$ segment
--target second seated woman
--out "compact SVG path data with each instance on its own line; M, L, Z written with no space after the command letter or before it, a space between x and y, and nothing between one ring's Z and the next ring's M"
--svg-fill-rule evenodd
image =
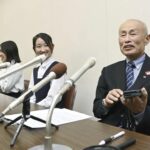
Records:
M50 70L54 65L58 63L52 56L54 45L52 41L52 39L49 34L43 33L39 33L33 37L33 49L35 53L37 56L43 54L44 54L48 57L47 58L42 64L41 63L38 67L34 68L31 76L29 87L29 89L33 87L32 86L36 84L46 77L50 72ZM54 97L66 81L66 74L64 74L64 75L57 79L54 79L44 86L39 90L32 96L31 95L30 102L32 103L36 103L39 105L47 107L51 107L50 106Z

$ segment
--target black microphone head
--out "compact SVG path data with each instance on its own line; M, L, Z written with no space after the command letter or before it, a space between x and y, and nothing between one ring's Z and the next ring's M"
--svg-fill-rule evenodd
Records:
M51 68L50 72L55 72L56 74L56 78L60 78L65 72L66 74L67 68L67 66L63 63L59 63L55 65Z
M117 146L118 149L122 149L121 150L126 148L136 143L136 139L132 138L129 138L131 139L128 139L123 143Z

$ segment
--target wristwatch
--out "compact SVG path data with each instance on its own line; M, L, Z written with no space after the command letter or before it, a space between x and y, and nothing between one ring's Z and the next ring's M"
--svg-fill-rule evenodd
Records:
M107 105L106 104L105 99L103 99L102 102L103 106Z

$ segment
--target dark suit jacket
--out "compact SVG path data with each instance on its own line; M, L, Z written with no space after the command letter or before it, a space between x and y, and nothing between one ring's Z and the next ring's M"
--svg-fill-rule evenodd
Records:
M106 113L107 109L103 106L102 101L102 99L104 99L110 90L118 88L124 91L126 88L126 71L126 61L124 60L108 66L103 68L102 73L99 79L96 92L96 97L94 101L93 111L95 116L96 117L101 118L103 123L104 122L113 125L118 126L119 123L122 118L122 114L123 115L126 108L125 107L120 101L116 103L113 107L112 106L107 114ZM144 113L144 117L137 127L136 126L136 131L150 135L150 56L149 58L146 54L146 57L140 72L134 84L131 88L132 89L139 89L145 86L148 92L148 99L147 106Z

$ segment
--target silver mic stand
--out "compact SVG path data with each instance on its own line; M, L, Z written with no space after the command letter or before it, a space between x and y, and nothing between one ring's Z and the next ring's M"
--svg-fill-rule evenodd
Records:
M74 74L74 75L70 77L70 79L66 81L64 85L56 95L53 100L52 102L52 106L51 104L50 109L47 116L46 127L46 133L47 135L45 137L45 145L39 145L29 149L27 150L73 150L69 147L64 145L56 144L52 144L51 129L51 122L53 111L56 105L59 100L59 99L66 91L70 89L70 88L84 73L89 69L95 65L96 61L97 60L93 57L91 57L79 70L79 71Z
M69 80L68 80L61 90L60 90L54 98L50 107L47 117L46 125L46 129L45 144L43 145L38 145L33 147L27 150L72 150L71 148L65 145L57 144L52 144L52 140L51 131L52 127L51 126L52 115L55 107L57 103L58 102L60 97L68 90L69 90L72 85L73 85L73 81Z

